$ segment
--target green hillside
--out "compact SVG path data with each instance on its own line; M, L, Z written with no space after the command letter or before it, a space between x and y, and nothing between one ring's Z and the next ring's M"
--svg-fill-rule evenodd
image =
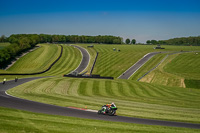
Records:
M200 89L195 89L199 87L199 54L191 53L177 54L171 55L157 68L138 82L136 80L141 76L151 69L165 57L167 53L160 54L156 55L151 59L128 80L117 79L121 74L146 54L150 52L161 51L153 49L154 45L109 45L95 44L93 48L87 48L87 44L75 44L87 49L91 58L87 70L90 71L97 51L100 52L94 69L93 74L99 74L102 76L113 76L116 80L82 79L60 77L64 74L66 74L77 68L80 63L82 57L79 50L69 45L63 45L63 54L60 60L47 72L36 76L57 76L55 77L43 78L26 83L9 90L8 93L15 96L40 102L52 104L67 107L72 106L81 108L85 108L97 110L106 103L115 102L118 108L117 115L134 117L155 119L196 123L200 123ZM105 128L114 132L122 132L127 131L134 132L135 130L139 132L183 132L181 131L195 132L196 130L191 129L156 126L152 126L122 123L98 121L98 120L88 120L76 118L45 115L13 110L2 108L0 114L2 117L0 125L4 127L1 131L10 131L5 125L10 126L12 130L20 130L24 127L24 131L44 131L45 127L49 127L54 124L56 128L47 131L49 132L64 131L68 128L62 126L68 124L69 131L75 132L79 129L84 132L95 125L99 132L106 131L100 128ZM59 45L45 44L40 44L41 47L18 60L9 70L1 72L36 72L42 69L43 70L49 66L59 55L60 49ZM200 50L200 47L188 46L178 47L180 46L163 46L165 51L173 52L176 51L189 51ZM12 79L16 76L0 76L1 80L5 77ZM29 122L37 128L28 128ZM28 123L22 125L16 123L28 121ZM77 130L73 129L78 123L79 127ZM31 119L30 116L38 116L37 118ZM31 76L19 76L19 78L29 77ZM32 62L35 67L30 68ZM23 115L16 118L17 114ZM113 51L114 48L121 51ZM14 124L10 124L10 121L14 121ZM107 126L112 123L113 127ZM6 111L11 113L3 114ZM4 120L9 118L9 122ZM127 127L120 130L123 126Z
M94 45L94 49L98 51L99 53L99 55L97 59L93 73L94 74L99 74L103 76L111 76L116 78L118 77L129 68L134 64L146 54L150 52L167 51L171 52L178 51L189 51L200 50L200 47L196 46L162 46L166 49L161 50L157 49L154 49L152 48L156 46L154 45L100 45L96 44L98 45ZM154 58L154 62L153 62L151 66L152 66L161 61L164 56L162 55L157 55L159 56L159 60L158 58ZM116 50L115 52L113 49L114 47ZM150 69L151 69L149 65L148 67ZM141 73L146 73L141 71ZM119 50L120 50L120 52L116 51ZM157 61L156 63L155 61L156 59Z
M29 53L21 58L12 66L6 71L4 70L0 70L1 73L28 73L39 72L44 70L48 68L50 64L54 62L60 54L61 47L51 44L52 45L46 44L39 44L40 48L37 49L32 52ZM71 46L66 45L62 45L63 47L63 53L59 61L47 72L42 74L36 75L33 76L61 76L70 72L77 68L80 63L82 57L80 52L78 49ZM3 80L3 78L12 79L14 79L16 76L11 76L7 75L5 76L0 76L0 80ZM19 78L27 77L31 77L31 75L29 76L17 76Z
M99 56L98 56L96 64L94 70L93 74L99 74L103 76L111 76L117 78L131 66L135 63L146 54L152 51L154 51L153 50L152 46L132 45L95 45L95 49L99 52ZM115 47L116 51L113 51L113 47L114 49ZM120 52L117 51L118 50L120 50Z
M177 86L191 88L197 88L199 89L200 84L199 79L200 81L200 67L199 69L200 63L199 52L193 52L189 53L183 53L172 55L171 55L156 69L140 80L145 82L152 83L161 84L171 86Z
M200 94L200 90L191 89L193 90L181 88L147 84L147 83L138 82L134 82L130 80L109 80L87 79L65 78L50 78L46 78L33 81L24 84L12 89L7 92L10 94L19 97L36 101L57 105L66 107L71 106L83 108L88 107L86 108L98 110L103 104L108 103L115 102L119 109L118 115L122 115L155 119L159 119L200 123L200 100L199 96Z
M144 133L148 132L157 133L159 132L166 133L172 132L181 133L185 132L190 133L197 133L200 131L197 129L193 129L170 127L158 126L146 125L127 123L118 122L114 122L95 120L76 118L72 117L60 116L42 114L36 113L32 113L24 111L12 109L9 109L0 107L0 132L5 133L16 133L27 132L36 133L34 132L63 133L69 132L78 133L96 133L103 132L120 133L124 132L129 133L137 132Z
M37 72L42 71L48 68L48 67L52 62L57 59L60 53L60 49L61 49L59 46L55 45L41 44L43 45L37 45L41 48L36 49L34 52L31 52L25 56L21 57L15 64L11 66L8 70L9 71L20 73Z
M192 79L196 79L200 80L200 52L192 52L194 53L189 53L179 54L172 60L168 64L164 66L164 71L181 76L185 78Z

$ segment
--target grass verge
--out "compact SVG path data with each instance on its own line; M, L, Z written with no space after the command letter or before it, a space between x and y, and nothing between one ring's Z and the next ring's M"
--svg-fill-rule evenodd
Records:
M163 84L161 85L173 86L186 87L190 87L192 82L189 83L189 79L191 82L192 80L197 81L195 80L200 80L200 73L199 64L200 66L199 58L199 54L196 54L196 52L191 52L193 53L184 53L176 54L168 56L168 57L163 63L158 66L158 68L151 72L139 81L141 81L150 83ZM199 85L196 85L197 89ZM198 83L200 82L196 82L194 83ZM188 83L187 81L188 79ZM187 86L186 84L187 82Z
M9 94L19 97L32 100L66 107L71 106L83 108L88 107L86 108L97 110L101 108L101 106L107 103L115 102L118 108L118 115L122 115L136 117L146 118L167 120L200 123L200 90L194 89L187 89L176 87L170 87L158 85L149 84L140 82L135 82L128 80L107 80L87 79L65 78L61 78L50 77L52 78L47 78L35 80L16 87L8 91Z
M0 107L0 132L5 133L33 132L64 133L68 132L91 133L104 132L119 133L123 132L130 133L136 132L143 133L149 132L150 133L161 133L159 132L166 133L172 132L181 133L196 133L200 131L197 129L178 128L172 127L156 126L146 125L134 124L126 123L114 122L95 120L85 119L70 117L61 116L49 115L37 113L32 113L25 111L11 109Z

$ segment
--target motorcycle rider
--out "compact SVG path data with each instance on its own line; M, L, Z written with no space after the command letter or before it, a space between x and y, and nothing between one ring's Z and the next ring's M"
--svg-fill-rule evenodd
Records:
M107 104L103 106L102 105L103 114L107 114L106 113L110 108L111 107L116 107L116 106L113 101L111 104Z

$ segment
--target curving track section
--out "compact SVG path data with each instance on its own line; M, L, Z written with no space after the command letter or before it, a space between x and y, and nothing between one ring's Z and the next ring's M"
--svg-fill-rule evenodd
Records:
M70 116L75 117L92 119L101 120L111 121L120 122L134 123L141 124L156 125L167 126L178 127L193 128L200 129L200 124L185 123L179 122L166 121L156 120L137 118L121 116L115 116L99 115L95 112L93 112L81 110L65 107L63 107L52 105L36 102L15 97L6 94L6 90L27 82L31 81L32 80L39 79L37 78L24 78L26 79L21 79L17 82L11 81L5 82L7 83L3 85L1 82L0 87L0 106L5 107L23 110L40 113L44 113L54 115Z
M74 71L77 71L79 73L86 69L88 65L90 60L90 56L88 52L86 52L88 51L83 48L79 46L75 46L74 44L74 47L78 48L81 52L82 56L82 60L80 64Z
M167 126L178 127L193 128L200 129L200 124L185 123L179 122L166 121L156 120L137 118L121 116L113 116L113 117L105 115L99 115L95 112L93 112L81 110L65 107L56 106L37 102L23 99L8 95L5 91L21 84L37 79L41 78L43 77L33 77L35 78L31 78L19 79L16 83L14 80L6 82L4 85L0 82L0 106L5 107L23 110L40 113L55 115L69 116L83 118L101 120L111 121L120 122L134 123L141 124L156 125ZM81 50L83 57L83 58L80 65L79 66L76 70L76 71L80 72L84 70L87 66L89 61L89 55L86 50L80 47L76 46L74 46Z

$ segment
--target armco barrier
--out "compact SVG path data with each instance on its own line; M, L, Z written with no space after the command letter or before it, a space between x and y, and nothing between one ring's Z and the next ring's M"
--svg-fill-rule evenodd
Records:
M61 46L61 52L58 58L45 70L40 72L30 73L0 73L0 75L32 75L41 74L46 72L50 70L53 65L61 58L63 51L63 46L62 45L58 45Z

